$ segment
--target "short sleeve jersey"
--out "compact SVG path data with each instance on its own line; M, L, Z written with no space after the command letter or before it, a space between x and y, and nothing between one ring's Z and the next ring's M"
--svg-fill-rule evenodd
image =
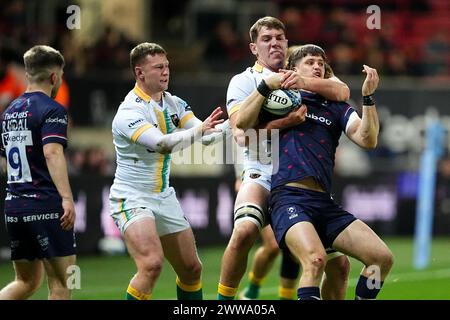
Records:
M64 107L42 92L30 92L22 95L12 102L1 116L2 127L1 138L1 151L7 160L7 186L5 202L5 214L21 214L40 213L52 211L62 212L61 198L50 176L43 150L44 145L50 143L58 143L67 147L67 131L68 119L67 112Z

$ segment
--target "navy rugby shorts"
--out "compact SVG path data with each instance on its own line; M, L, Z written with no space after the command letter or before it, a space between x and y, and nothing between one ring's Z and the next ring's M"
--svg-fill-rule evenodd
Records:
M74 229L66 231L62 229L60 219L63 213L57 212L52 213L38 213L16 214L5 214L5 220L8 233L10 238L11 256L11 260L18 260L25 259L31 261L37 259L48 259L56 257L61 257L74 255L76 247Z
M286 233L290 227L299 222L307 221L313 224L325 248L331 248L334 241L341 232L356 219L352 214L344 210L340 205L336 204L329 194L295 187L285 186L280 186L271 192L269 203L269 212L270 222L280 248L287 248L284 239Z

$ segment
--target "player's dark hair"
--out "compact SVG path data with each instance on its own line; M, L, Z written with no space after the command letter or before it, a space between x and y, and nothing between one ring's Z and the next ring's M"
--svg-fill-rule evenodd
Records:
M253 43L255 42L262 27L265 27L269 29L283 30L284 33L286 33L286 29L284 24L278 19L273 17L267 16L262 18L261 18L254 23L249 32L251 42Z
M51 72L50 69L55 67L63 69L65 62L64 58L59 51L49 46L43 45L37 45L26 51L23 57L25 69L29 79L34 82L40 82L45 81L49 77Z
M327 64L327 58L324 50L320 47L316 45L311 44L307 44L299 47L291 53L288 60L287 67L289 69L293 69L299 60L309 55L314 56L321 56Z
M134 76L136 76L135 73L135 68L147 55L151 55L162 54L167 55L167 53L163 47L158 44L154 43L144 42L145 43L141 43L132 49L130 53L130 65Z

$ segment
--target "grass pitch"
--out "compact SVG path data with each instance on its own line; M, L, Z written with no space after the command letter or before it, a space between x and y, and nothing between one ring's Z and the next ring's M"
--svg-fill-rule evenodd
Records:
M413 241L408 238L385 238L386 242L395 255L395 264L378 298L382 300L450 300L450 238L437 238L433 240L430 265L425 270L415 270L412 265L413 257ZM135 271L134 264L128 256L98 256L94 257L78 257L78 264L81 270L81 289L73 291L73 299L86 300L112 300L123 299L130 279ZM224 247L204 247L199 249L199 254L203 264L203 272L204 298L210 300L216 299L216 292L220 269L220 264ZM176 299L175 280L175 274L167 260L153 294L153 299ZM279 256L276 262L261 290L261 299L277 299L279 264L281 260ZM351 271L347 299L353 299L355 287L362 264L355 260L351 259ZM11 263L2 263L0 267L0 288L13 279L14 273ZM46 299L47 291L45 283L31 299ZM247 280L246 275L241 284L241 289L245 287Z

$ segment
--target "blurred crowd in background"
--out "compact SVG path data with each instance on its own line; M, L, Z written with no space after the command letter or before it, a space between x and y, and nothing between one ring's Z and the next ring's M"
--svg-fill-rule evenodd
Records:
M344 75L359 74L361 64L366 63L377 68L382 75L397 76L450 76L450 2L445 0L391 0L381 1L381 28L375 31L367 28L366 21L369 15L366 10L371 1L342 0L298 1L273 0L269 1L255 1L272 3L278 12L278 16L285 24L290 45L313 43L320 45L325 49L337 73ZM0 44L3 66L11 61L19 62L25 49L36 43L46 43L60 49L67 61L66 72L84 75L100 70L120 72L129 68L129 51L137 42L116 26L104 22L98 36L88 44L78 43L74 37L74 33L66 27L67 14L65 1L59 1L51 25L38 18L30 18L29 4L34 1L16 0L5 0L0 3ZM248 49L249 37L246 30L238 30L236 16L227 11L220 13L212 8L210 14L207 9L191 18L197 20L193 43L184 43L186 24L179 21L190 19L186 15L190 1L167 0L164 5L155 0L148 17L158 21L158 26L153 26L156 41L165 42L174 50L173 46L178 44L180 50L190 50L198 52L197 56L185 54L187 60L190 56L193 61L185 61L179 66L189 66L189 71L199 68L203 71L235 73L253 61ZM235 0L237 11L241 1ZM174 41L172 34L180 36ZM177 10L169 10L170 5ZM186 71L181 67L178 72Z
M366 21L369 14L365 11L372 1L352 0L287 1L283 0L225 0L209 1L203 0L130 1L143 5L144 17L148 28L140 35L133 34L122 28L123 24L104 21L96 21L100 28L85 42L72 30L67 29L67 6L74 3L82 7L89 1L17 0L1 0L0 5L0 112L13 99L23 92L25 85L22 57L23 53L34 44L48 44L60 50L66 59L65 78L100 76L133 80L129 67L129 52L139 41L151 41L160 43L168 50L171 61L171 70L175 75L196 73L209 74L235 74L255 62L248 49L249 38L248 28L258 17L268 14L278 16L285 24L290 45L313 43L323 46L337 75L342 76L360 74L362 63L375 67L382 76L423 77L440 80L450 78L450 0L392 0L378 1L381 11L381 30L371 30L367 28ZM81 150L71 150L71 173L96 172L106 175L113 173L111 161L100 146ZM68 109L70 104L70 80L63 85L57 100ZM247 24L242 25L242 15L246 8L254 13L247 16ZM145 39L150 34L151 38Z

